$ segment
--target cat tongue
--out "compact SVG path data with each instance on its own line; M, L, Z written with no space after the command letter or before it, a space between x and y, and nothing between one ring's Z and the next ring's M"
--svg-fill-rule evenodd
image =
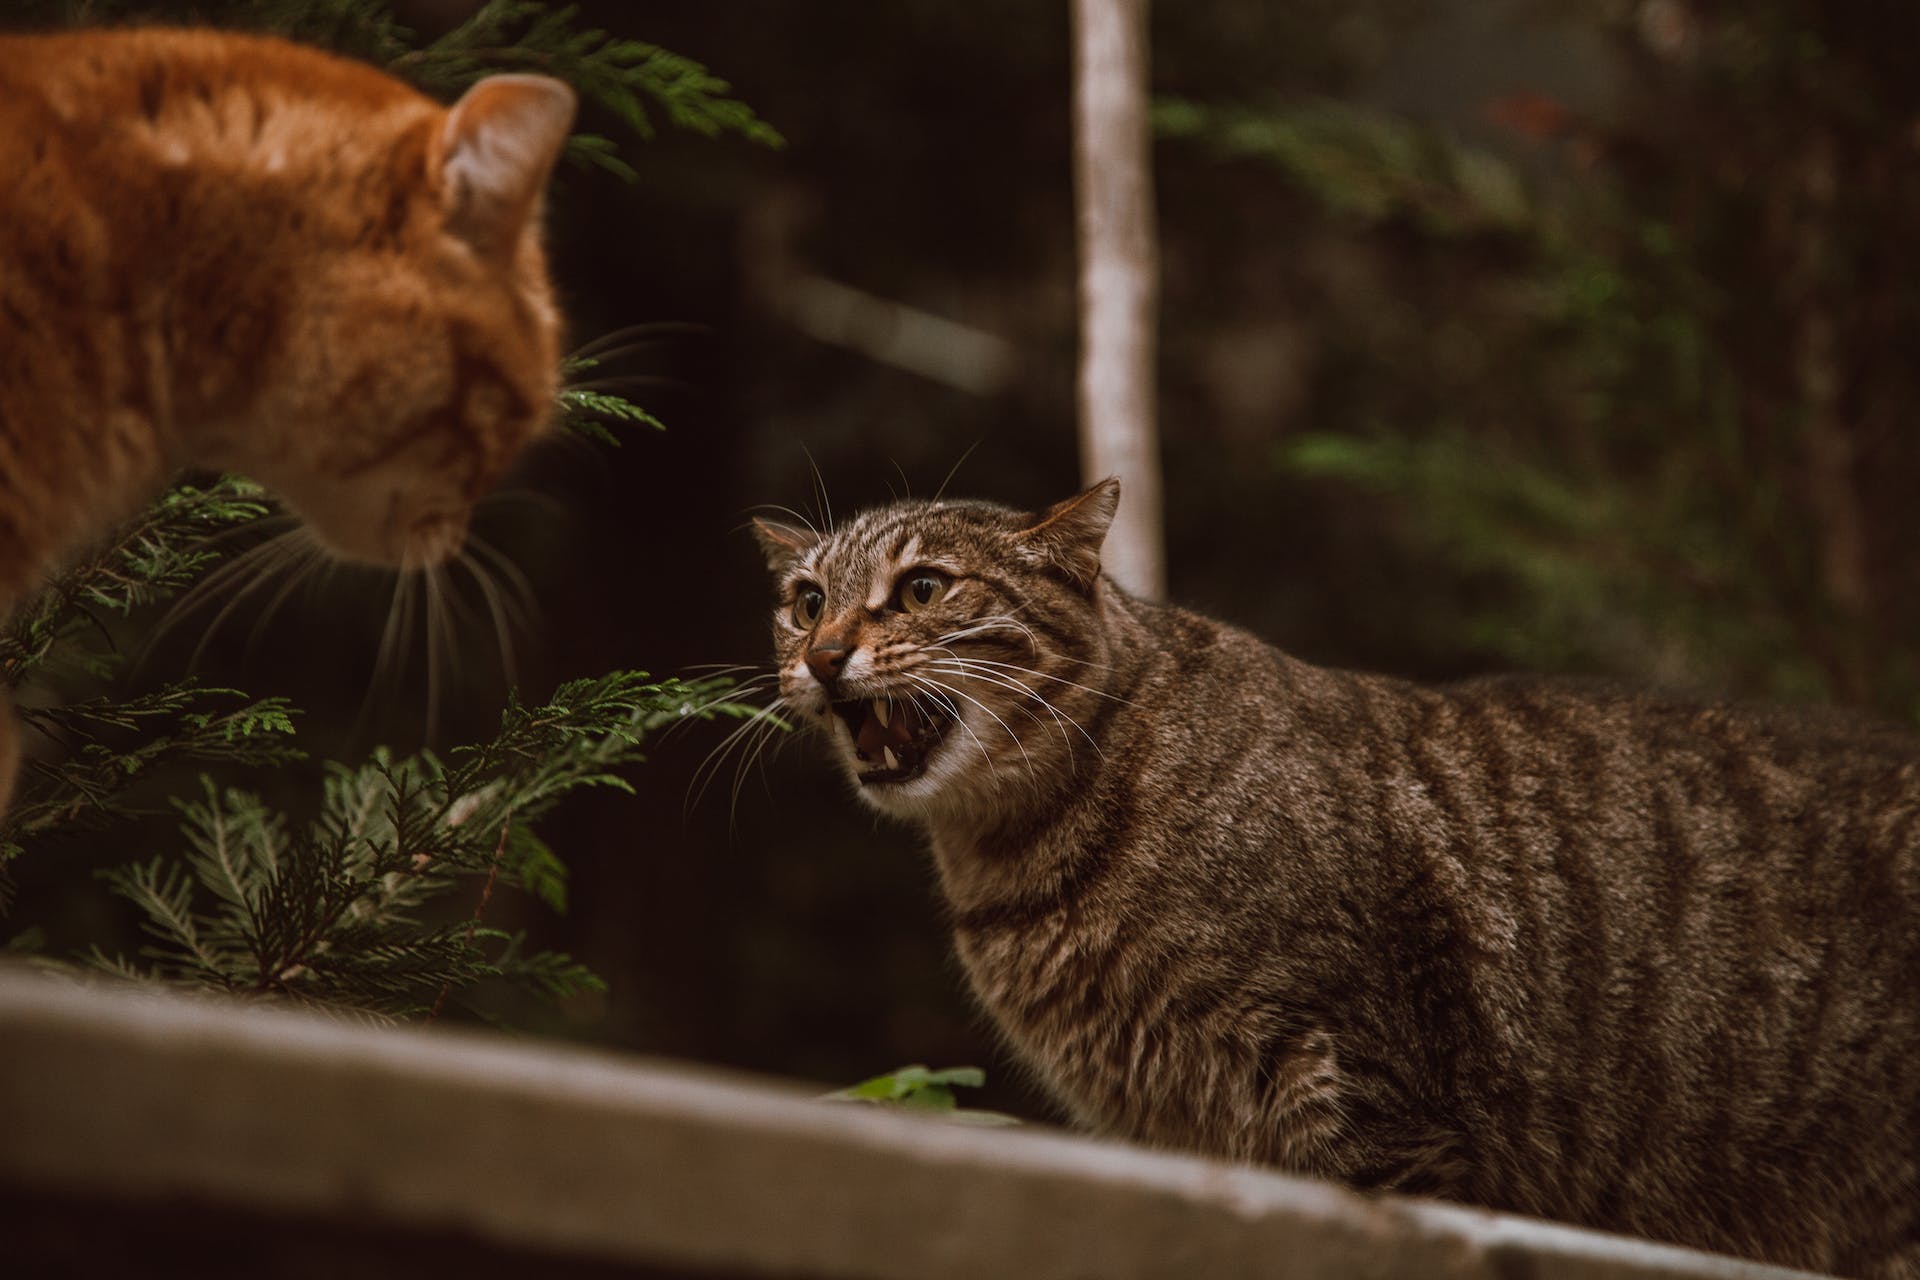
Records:
M884 726L870 704L868 711L861 725L857 739L857 748L867 756L878 757L883 747L902 747L912 740L912 731L909 725L910 706L898 704L890 705L888 715L889 723Z

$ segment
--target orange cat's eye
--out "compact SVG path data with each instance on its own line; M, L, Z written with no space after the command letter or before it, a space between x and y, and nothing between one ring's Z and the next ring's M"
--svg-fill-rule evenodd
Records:
M797 591L792 611L792 618L795 625L802 629L810 629L817 624L824 606L824 594L819 588L809 585L802 585Z
M930 570L917 570L901 582L898 594L899 606L905 612L912 613L929 607L944 597L950 586L950 581L945 574Z

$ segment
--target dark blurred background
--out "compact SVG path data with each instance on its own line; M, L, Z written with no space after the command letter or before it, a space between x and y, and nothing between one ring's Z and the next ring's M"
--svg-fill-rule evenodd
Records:
M1836 702L1911 721L1920 710L1913 510L1920 205L1920 8L1907 3L1450 0L1161 0L1152 27L1163 286L1159 369L1172 600L1239 623L1306 659L1436 680L1508 668L1607 674L1732 696ZM787 139L779 151L673 131L626 148L639 180L569 171L552 206L552 248L577 341L637 323L673 322L621 365L667 431L626 430L621 448L559 449L531 464L522 486L555 502L503 502L484 527L531 579L541 618L517 643L516 677L529 691L619 666L676 674L710 662L766 665L769 589L745 522L758 503L840 511L936 488L1036 506L1074 491L1075 298L1067 6L1022 0L763 3L586 3L587 18L706 63ZM1045 1114L966 997L917 836L872 820L800 739L695 786L721 730L700 725L659 742L632 798L607 792L570 803L543 831L574 871L566 917L526 903L499 910L604 975L610 993L515 1019L523 1028L841 1084L909 1061L986 1066L993 1105ZM308 707L302 738L321 756L421 742L421 695L410 680L367 704L386 595L347 586L290 600L258 636L245 618L214 635L200 661L208 676ZM490 631L476 626L432 732L441 743L486 733L506 688ZM40 898L27 866L18 917L86 937L106 907ZM459 19L462 5L417 3L397 11L426 32ZM159 645L147 666L178 667L202 637Z

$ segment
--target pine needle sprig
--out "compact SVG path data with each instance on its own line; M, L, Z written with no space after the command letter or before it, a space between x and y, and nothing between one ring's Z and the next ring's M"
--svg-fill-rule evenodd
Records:
M486 74L503 70L536 71L563 78L645 140L656 136L655 113L673 126L709 137L733 135L769 148L784 146L782 135L732 94L732 87L699 62L646 42L614 36L601 29L577 27L578 6L551 7L536 0L490 0L465 23L426 46L399 54L387 62L388 69L432 89L460 90ZM585 133L574 138L568 152L575 161L600 168L630 181L638 175L619 155L610 139Z
M78 745L66 759L30 763L12 806L0 821L0 863L21 839L70 823L92 826L141 811L128 802L127 792L166 765L184 761L242 766L282 765L305 757L292 743L294 709L282 698L251 699L234 689L202 686L189 678L147 694L118 699L101 697L57 707L19 709L19 718L59 741ZM129 743L123 738L137 731L139 738Z
M579 25L578 7L531 0L489 0L463 24L423 46L417 33L395 19L386 0L167 0L158 4L118 0L19 0L25 20L72 24L120 17L187 22L206 22L270 32L365 59L430 90L452 95L485 75L502 71L534 71L565 79L643 140L657 136L656 116L671 126L709 137L734 136L771 149L785 146L781 133L733 95L732 86L700 62L651 44ZM569 159L631 181L638 175L609 137L583 133L569 140Z
M206 485L184 484L168 491L158 502L101 542L95 550L58 575L46 589L21 605L0 629L0 683L12 687L48 663L51 656L69 657L76 646L64 643L86 629L106 630L95 610L124 616L139 608L169 598L192 584L225 552L210 538L260 519L270 511L261 488L237 477L224 477Z
M605 422L636 424L663 431L666 425L653 414L634 402L600 387L579 384L578 376L598 368L601 362L595 357L576 354L565 359L561 371L562 384L558 396L561 425L588 438L617 448L621 442L617 435L606 427Z
M198 799L179 802L185 851L102 873L109 888L139 909L147 941L134 960L94 953L88 963L114 972L332 1008L357 1008L387 1019L419 1017L483 982L503 981L549 999L598 988L598 979L565 954L528 950L524 940L480 923L496 882L564 908L565 867L528 825L569 793L591 786L631 789L620 771L639 761L648 736L677 721L752 714L752 709L727 700L723 681L650 681L642 672L619 672L561 685L546 702L530 706L510 699L497 734L487 742L401 757L379 750L360 766L330 765L321 812L310 824L297 824L249 792L204 781ZM463 921L446 918L457 897L479 881L479 903Z

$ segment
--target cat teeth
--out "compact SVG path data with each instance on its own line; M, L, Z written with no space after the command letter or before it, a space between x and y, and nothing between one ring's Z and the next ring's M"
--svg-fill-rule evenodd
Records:
M890 727L890 720L891 714L889 701L879 698L871 699L873 714L883 728Z
M886 768L890 770L898 769L899 766L898 761L891 747L883 746L883 757Z

